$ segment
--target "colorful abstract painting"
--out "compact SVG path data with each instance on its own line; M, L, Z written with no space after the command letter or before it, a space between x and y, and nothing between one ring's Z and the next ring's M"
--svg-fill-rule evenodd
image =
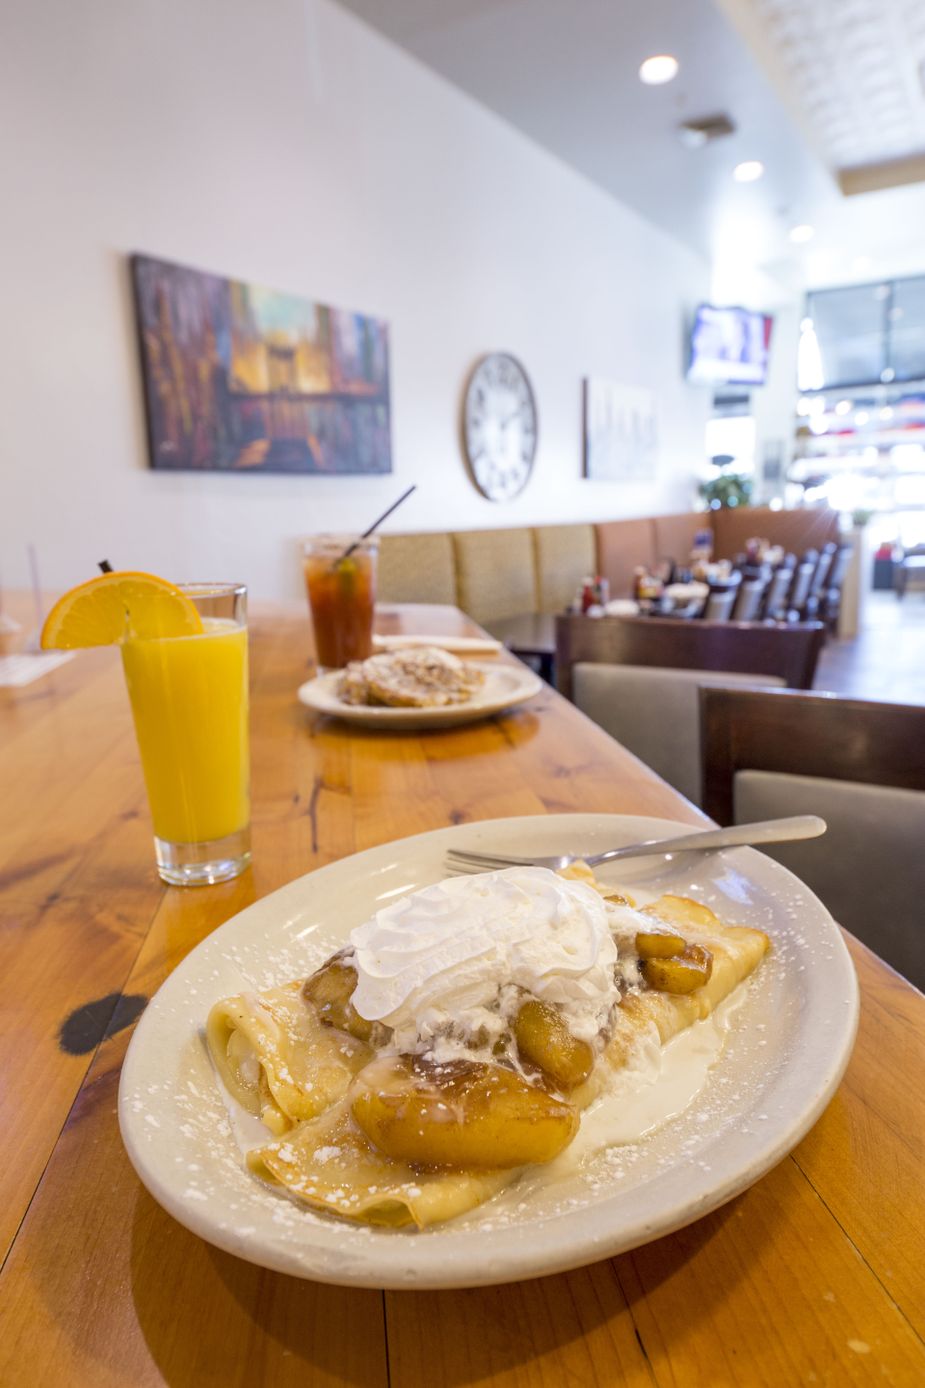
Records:
M132 266L148 421L151 467L162 469L301 473L323 475L386 473L391 472L388 330L383 320L326 306L306 299L141 256L133 256Z

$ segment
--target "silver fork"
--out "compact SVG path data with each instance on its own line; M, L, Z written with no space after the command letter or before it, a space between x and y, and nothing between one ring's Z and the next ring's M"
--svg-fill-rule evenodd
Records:
M591 855L577 853L548 856L521 856L496 855L451 848L446 853L447 868L456 873L496 870L514 866L537 866L560 870L579 860L593 868L602 863L636 857L673 854L677 852L718 850L723 848L793 841L817 837L826 831L826 821L815 815L802 815L721 828L699 831L668 839L650 840Z

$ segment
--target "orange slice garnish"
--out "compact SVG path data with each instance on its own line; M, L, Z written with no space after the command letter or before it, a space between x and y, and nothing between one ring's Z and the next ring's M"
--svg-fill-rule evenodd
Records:
M150 639L199 634L203 631L201 619L192 601L176 586L161 578L143 572L116 571L103 574L70 590L59 599L48 615L41 634L41 646L45 649L70 649L118 644L128 639Z

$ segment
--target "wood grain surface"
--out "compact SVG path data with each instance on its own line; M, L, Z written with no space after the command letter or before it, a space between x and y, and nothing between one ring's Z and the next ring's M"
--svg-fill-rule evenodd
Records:
M925 1100L915 1079L925 1073L925 999L864 948L851 944L862 987L861 1034L844 1083L822 1118L793 1153L753 1188L691 1227L630 1253L572 1273L486 1290L436 1293L353 1291L316 1285L261 1270L205 1244L173 1221L141 1187L121 1147L116 1116L117 1084L133 1015L192 947L242 907L316 866L383 841L465 820L569 810L654 814L698 823L699 813L550 689L510 716L442 733L381 735L311 716L293 698L310 672L310 637L300 608L275 608L252 620L254 868L235 882L203 890L167 889L157 880L141 776L116 652L88 652L22 690L0 690L0 923L4 1161L0 1165L0 1384L76 1388L118 1385L361 1385L418 1388L476 1384L507 1388L632 1385L918 1384L925 1381L925 1198L922 1169ZM381 614L381 630L474 632L454 609L405 609Z

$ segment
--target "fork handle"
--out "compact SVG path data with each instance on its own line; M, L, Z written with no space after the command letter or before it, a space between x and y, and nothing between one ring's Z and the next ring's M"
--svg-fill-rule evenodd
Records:
M827 826L822 818L812 815L802 815L690 833L676 838L652 841L639 845L615 849L588 857L586 860L590 866L613 860L696 850L717 849L738 846L751 846L813 838L825 833Z

